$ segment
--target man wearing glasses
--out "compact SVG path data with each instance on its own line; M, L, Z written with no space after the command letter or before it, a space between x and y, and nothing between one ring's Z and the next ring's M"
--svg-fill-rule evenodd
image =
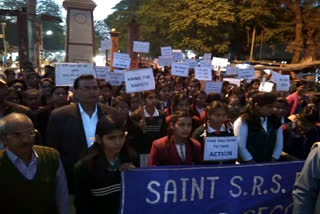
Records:
M58 153L55 149L34 145L37 132L34 128L32 121L26 115L17 113L12 113L0 119L0 137L6 147L0 151L0 169L1 173L0 180L0 187L2 194L0 194L1 208L1 212L16 214L21 213L40 214L45 213L49 214L53 213L66 214L70 214L71 212L67 185L63 167Z
M7 97L8 93L8 87L6 82L4 79L0 78L0 119L9 114L13 112L16 112L25 114L31 118L31 110L27 107L13 103L9 102L7 102L5 98ZM4 148L3 147L3 144L0 139L0 149Z
M109 115L114 116L117 120L121 117L117 109L98 103L98 99L100 94L100 90L98 82L92 75L82 75L74 81L74 97L77 103L58 108L52 112L49 120L46 135L46 145L55 148L60 152L62 161L66 172L70 193L73 193L73 166L94 142L96 125L99 119L100 118L105 115Z

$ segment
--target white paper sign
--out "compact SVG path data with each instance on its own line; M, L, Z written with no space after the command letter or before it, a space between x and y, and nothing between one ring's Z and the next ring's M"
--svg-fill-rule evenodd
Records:
M222 88L223 82L219 82L209 81L207 83L206 81L205 91L207 94L212 93L219 93L219 95L222 91Z
M150 46L150 42L144 42L138 41L134 41L133 46L133 52L142 53L149 53Z
M125 82L124 78L124 74L125 70L114 69L114 71L113 69L114 73L119 73L123 74L122 77L122 82Z
M102 79L106 80L107 78L107 72L111 71L110 70L110 67L96 66L95 68L96 78L98 79Z
M121 53L114 53L113 63L113 67L120 68L129 69L131 60L129 56L129 54Z
M201 61L199 63L201 68L202 67L211 67L212 68L211 62L207 61Z
M57 63L56 66L55 78L55 82L56 86L73 86L74 82L75 79L84 74L90 74L96 77L95 71L92 63Z
M274 71L273 70L272 75L271 81L275 82L276 84L278 82L278 78L282 75L278 73Z
M180 51L182 50L173 50L172 54L173 56L173 60L176 61L183 61L184 59L184 54Z
M239 70L238 79L252 79L256 78L255 75L255 71L253 67L249 67L251 68L241 69Z
M131 93L144 91L153 90L155 89L155 83L154 79L153 70L150 68L146 69L142 69L130 71L127 71L124 73L126 86L126 93Z
M170 46L166 46L168 47L161 47L161 55L164 56L171 56L172 54L172 47Z
M173 56L159 56L158 59L158 65L161 66L171 66L173 60Z
M278 75L277 84L277 91L289 91L290 87L290 76L288 75L280 75L279 77Z
M186 59L185 61L187 64L188 62L189 68L193 68L197 67L197 61L193 59Z
M238 137L207 137L206 140L204 148L204 160L207 161L217 161L232 160L236 160L238 157Z
M140 163L140 168L143 167L148 167L149 165L149 160L150 154L141 154L139 155Z
M226 75L238 75L239 71L239 68L234 66L230 66L226 68Z
M241 82L241 80L240 79L230 78L223 78L223 81L230 82L228 83L233 84L239 86L240 86Z
M212 64L214 68L214 70L218 70L219 66L220 68L220 69L228 66L228 59L226 58L213 57L212 62Z
M210 53L205 53L203 57L203 60L206 61L211 61L212 54Z
M189 65L186 63L172 63L172 75L186 77L190 76L189 75Z
M124 74L123 73L107 72L107 82L111 84L113 86L120 86L122 83L124 78L123 77Z
M105 51L106 50L111 50L112 48L112 40L111 39L107 39L105 40L101 40L101 50Z
M272 91L274 84L275 83L267 82L262 82L259 87L259 91L270 92Z
M212 67L196 67L195 70L195 78L199 80L212 81Z

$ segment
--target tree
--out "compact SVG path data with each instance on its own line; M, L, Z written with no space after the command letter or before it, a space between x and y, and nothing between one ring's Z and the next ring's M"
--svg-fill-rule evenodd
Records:
M303 53L306 44L305 43L304 32L306 31L310 33L307 36L309 41L308 46L312 46L315 47L315 41L311 41L317 37L314 33L314 29L317 28L315 22L313 21L314 19L319 20L319 1L313 0L306 1L294 0L277 0L281 3L287 7L295 16L295 35L294 42L291 42L289 49L294 52L294 57L293 55L292 63L298 63L302 58L304 54ZM307 22L311 22L314 24L307 24Z
M161 35L162 33L175 48L186 50L192 50L198 54L209 53L213 53L216 55L223 54L228 51L233 30L232 25L235 21L234 5L232 1L216 1L194 0L164 1L151 0L141 7L140 16L144 17L144 21L147 25L154 26L154 29L162 29Z
M314 61L319 56L320 24L319 26L320 14L319 10L320 0L272 0L268 1L254 0L241 0L223 1L213 0L209 1L205 0L174 0L170 1L162 0L123 0L114 8L115 12L109 16L106 20L109 29L116 28L120 33L120 49L127 52L128 42L128 37L127 26L134 17L139 25L140 23L140 36L141 40L150 41L151 45L150 55L155 56L160 55L160 47L165 45L170 45L177 49L188 50L192 50L199 55L207 52L211 52L215 55L223 55L230 52L233 56L248 56L252 36L253 32L257 32L257 41L260 41L260 51L267 50L271 52L269 59L286 59L292 55L292 62L297 63L304 57L311 56Z
M37 0L36 10L37 16L37 22L41 24L42 26L43 45L44 49L49 50L60 50L64 49L64 44L65 38L64 34L65 30L65 26L61 26L62 20L62 10L61 6L57 4L54 0ZM5 0L0 2L0 9L19 10L27 6L25 0ZM50 30L54 33L52 35L48 36L44 33ZM16 40L14 45L18 45ZM14 31L10 33L15 33Z
M112 9L115 9L115 11L105 19L105 21L107 25L110 30L114 28L115 30L120 32L119 45L120 50L123 52L127 52L128 50L128 25L134 18L138 20L137 21L139 24L138 13L139 7L145 2L148 0L122 0Z

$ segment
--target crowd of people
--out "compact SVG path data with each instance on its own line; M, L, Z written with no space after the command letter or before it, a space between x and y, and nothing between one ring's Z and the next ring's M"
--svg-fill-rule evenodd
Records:
M221 93L207 93L203 90L202 83L196 79L191 69L189 78L170 75L170 68L154 69L156 90L127 94L125 90L125 84L114 86L103 80L99 80L91 75L82 75L75 80L73 87L55 86L55 68L47 65L43 77L34 71L32 64L26 64L21 75L8 68L0 78L0 165L1 176L0 181L0 189L6 189L5 194L0 195L3 213L66 213L72 213L71 204L79 214L98 213L102 210L109 213L117 213L120 205L121 178L120 171L138 167L151 166L209 164L237 164L300 160L306 160L314 142L320 141L320 94L314 92L305 80L294 81L289 92L267 92L259 91L261 80L255 79L250 82L242 81L240 86L224 81ZM239 136L238 159L219 161L204 161L203 156L207 137ZM12 185L18 186L13 192Z

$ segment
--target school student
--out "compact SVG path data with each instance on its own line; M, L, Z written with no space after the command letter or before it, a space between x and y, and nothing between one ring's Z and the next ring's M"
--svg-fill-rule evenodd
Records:
M239 153L242 161L254 163L255 162L266 162L275 161L279 159L283 149L283 134L280 119L273 115L273 108L276 98L273 94L266 92L258 92L253 95L250 106L246 110L244 114L235 121L234 126L234 135L240 137L239 148Z
M158 106L161 111L162 111L168 107L169 105L169 99L173 89L170 86L170 84L165 83L161 83L157 88L157 92L159 96L159 104Z
M156 108L158 103L158 99L157 95L155 91L145 91L144 94L144 105L138 109L135 113L131 115L131 119L141 128L136 134L136 136L132 144L133 147L142 159L142 155L146 155L150 154L152 143L153 141L162 137L166 135L166 129L165 114Z
M166 122L167 126L170 124L171 116L172 118L171 113L180 110L189 112L191 116L191 104L190 104L188 96L185 93L181 92L176 92L172 94L170 101L170 106L164 110L167 116L166 118ZM197 128L200 126L200 118L196 116L192 116L192 132Z
M104 213L117 214L120 206L121 176L121 170L133 169L135 167L130 157L130 153L126 144L126 139L124 130L122 129L122 125L112 120L107 115L99 120L96 130L96 140L93 145L89 148L87 155L82 158L75 166L74 174L75 184L75 205L77 214L93 214Z
M207 96L205 92L201 90L199 90L195 92L193 96L193 103L191 107L192 115L195 116L199 117L201 120L201 122L204 122L205 116L205 108L206 100Z
M196 139L201 143L203 149L205 142L205 138L208 137L217 137L234 136L232 125L227 121L228 117L228 108L226 104L221 101L214 101L209 104L209 105L206 110L207 112L207 118L205 123L196 129L193 133L192 137Z
M192 117L188 112L184 111L176 111L172 116L169 127L168 135L153 142L150 156L149 161L149 166L179 165L186 165L199 164L201 161L201 145L197 140L190 138L192 127Z

